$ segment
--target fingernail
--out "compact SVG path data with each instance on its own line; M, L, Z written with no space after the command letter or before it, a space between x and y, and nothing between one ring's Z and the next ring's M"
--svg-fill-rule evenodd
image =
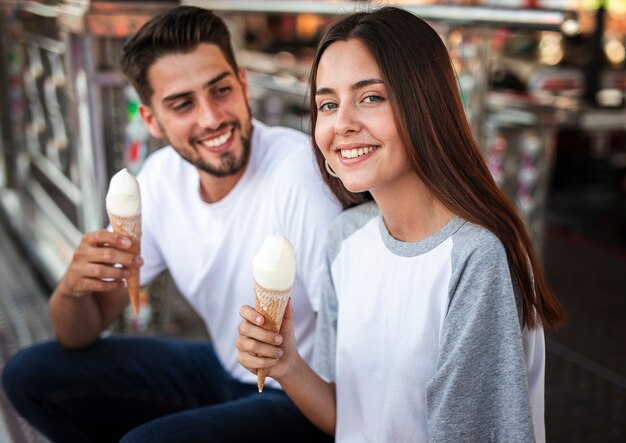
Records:
M260 325L262 321L263 318L261 316L257 316L256 319L256 323Z
M121 244L126 247L130 247L132 243L130 240L130 239L124 237L121 241Z
M282 337L279 335L278 334L275 338L275 342L276 344L280 344L282 341Z
M283 355L283 353L282 349L279 349L278 354L278 356L280 359Z
M143 259L140 257L138 256L134 258L134 264L137 266L142 266L143 264Z

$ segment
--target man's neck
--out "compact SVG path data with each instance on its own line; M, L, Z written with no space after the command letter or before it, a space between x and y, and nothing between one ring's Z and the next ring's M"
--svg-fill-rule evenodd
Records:
M246 168L244 168L240 171L233 175L225 177L217 177L206 172L199 170L200 184L200 196L203 201L207 203L215 203L223 199L236 185L244 174Z

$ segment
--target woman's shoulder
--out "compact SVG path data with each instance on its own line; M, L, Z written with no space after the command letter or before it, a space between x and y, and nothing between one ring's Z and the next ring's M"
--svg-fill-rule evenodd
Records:
M328 232L327 245L327 251L331 257L335 256L338 252L343 242L366 225L371 220L379 215L379 208L373 200L345 210L336 217L331 224Z
M359 229L373 218L379 215L379 209L374 201L368 201L368 202L346 209L337 216L331 225L330 229L332 233L339 234L346 236Z
M499 259L506 256L505 250L503 245L499 238L492 232L483 226L469 222L465 222L461 228L452 235L454 248L456 255L462 257L482 260L489 257Z

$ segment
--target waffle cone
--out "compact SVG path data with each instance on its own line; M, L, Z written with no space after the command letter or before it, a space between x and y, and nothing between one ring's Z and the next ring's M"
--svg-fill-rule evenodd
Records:
M289 300L291 288L283 291L278 291L266 289L255 282L254 288L255 298L255 308L257 312L263 316L265 320L262 327L273 332L279 332L287 305ZM259 392L262 392L267 374L267 370L263 369L257 370Z
M140 255L141 233L141 215L129 217L124 217L118 216L109 212L108 214L110 222L114 232L122 234L131 239L132 244L128 251L136 255ZM129 297L134 315L137 316L139 312L140 298L140 272L139 268L130 268L130 275L126 278Z

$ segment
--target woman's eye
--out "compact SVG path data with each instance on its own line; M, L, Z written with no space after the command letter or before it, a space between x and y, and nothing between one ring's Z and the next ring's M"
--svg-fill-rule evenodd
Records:
M366 103L373 103L383 101L384 99L383 97L375 95L371 95L366 97L365 97L363 101Z
M330 102L326 102L326 103L321 104L318 109L320 111L327 111L333 109L334 109L338 106L334 103Z

